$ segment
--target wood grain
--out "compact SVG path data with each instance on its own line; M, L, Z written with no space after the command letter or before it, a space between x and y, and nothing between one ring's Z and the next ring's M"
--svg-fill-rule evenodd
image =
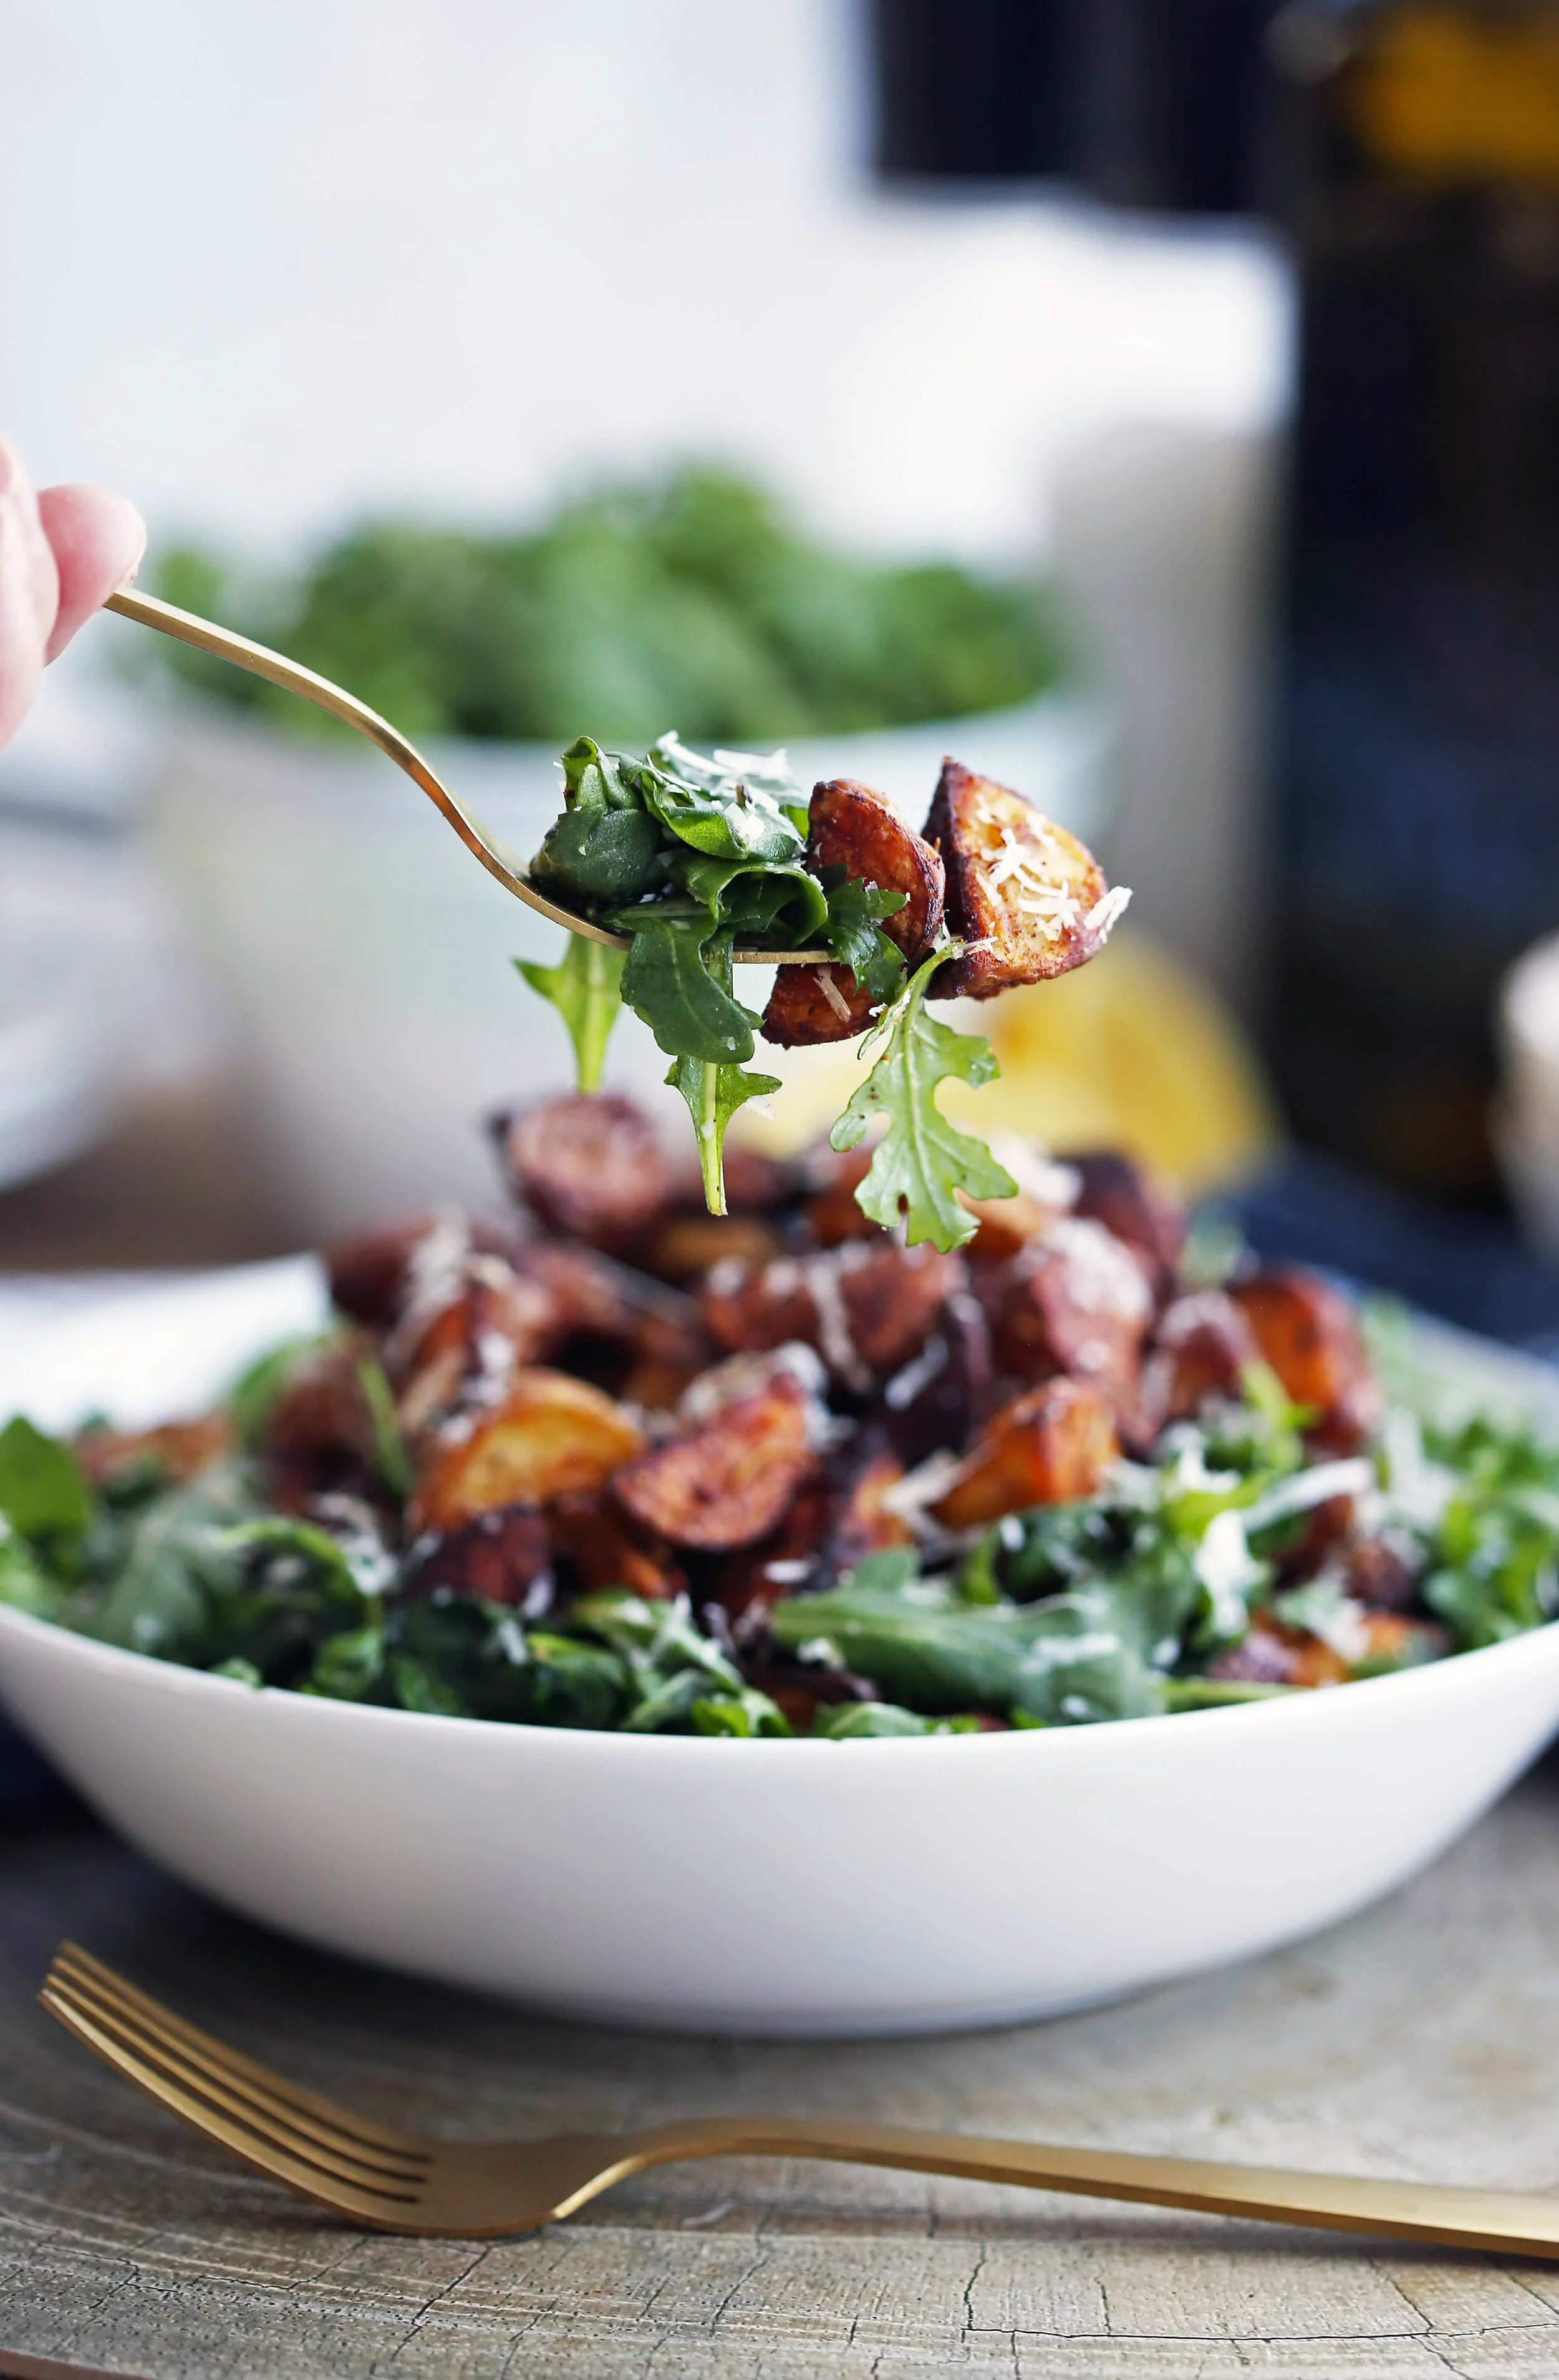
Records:
M1019 2031L910 2043L788 2046L610 2035L372 1973L281 1942L188 1896L80 1818L56 1821L13 1842L0 1869L0 2374L122 2374L157 2380L493 2380L518 2374L579 2380L901 2380L935 2370L1010 2380L1214 2380L1240 2373L1312 2380L1522 2380L1559 2370L1559 2269L1346 2244L1261 2227L851 2168L740 2161L647 2174L562 2228L485 2246L358 2237L251 2177L98 2066L31 2002L51 1950L67 1931L232 2041L369 2111L455 2133L650 2122L690 2108L826 2107L908 2121L1526 2189L1559 2187L1559 1771L1532 1779L1441 1864L1391 1901L1308 1945L1118 2008Z

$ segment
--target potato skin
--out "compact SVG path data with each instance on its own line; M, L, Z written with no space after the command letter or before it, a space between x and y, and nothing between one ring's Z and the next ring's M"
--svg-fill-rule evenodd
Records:
M1162 1313L1143 1373L1143 1402L1154 1429L1172 1420L1192 1417L1208 1398L1238 1397L1243 1370L1259 1358L1260 1349L1243 1309L1223 1292L1208 1290L1188 1294L1174 1300Z
M930 1507L932 1516L949 1530L981 1526L1032 1506L1076 1500L1094 1493L1119 1451L1114 1416L1108 1402L1096 1389L1078 1380L1059 1377L1024 1393L994 1415L940 1499Z
M565 1374L539 1366L516 1371L500 1402L479 1412L457 1435L439 1437L423 1457L413 1501L413 1524L419 1528L449 1529L483 1512L517 1503L545 1505L566 1494L593 1490L642 1451L643 1435L622 1408L597 1388Z
M946 870L946 915L953 935L969 943L987 943L937 970L931 997L987 999L1009 988L1060 976L1093 958L1106 936L1085 921L1107 890L1103 869L1078 839L1043 817L1024 797L948 759L925 828L925 839L940 853ZM1052 918L1024 910L1018 904L1036 897L1040 885L1067 898L1060 915ZM1030 885L1013 871L994 881L992 870L1011 851L1021 855L1033 872Z
M1116 1149L1067 1152L1057 1161L1077 1172L1080 1185L1073 1211L1081 1217L1096 1220L1142 1257L1159 1296L1171 1293L1187 1237L1185 1209L1171 1186L1143 1164Z
M700 1305L705 1327L721 1348L731 1353L759 1352L799 1341L816 1348L838 1380L860 1390L870 1385L870 1377L895 1371L924 1344L949 1297L963 1287L967 1277L961 1260L925 1246L906 1249L877 1233L876 1246L853 1241L804 1258L781 1257L764 1267L721 1266L707 1279Z
M1379 1416L1380 1396L1355 1312L1346 1297L1324 1280L1298 1267L1276 1266L1263 1269L1234 1288L1232 1295L1250 1324L1261 1354L1295 1403L1313 1408L1316 1418L1311 1437L1342 1452L1360 1444Z
M612 1481L617 1499L634 1520L679 1547L716 1552L755 1542L774 1528L816 1463L811 1444L810 1399L794 1377L778 1373L758 1393L732 1402L692 1431L630 1463Z
M494 1119L493 1129L514 1190L546 1230L581 1240L610 1254L632 1245L669 1202L672 1179L670 1162L650 1118L629 1100L599 1092L562 1096Z
M907 827L886 797L854 780L832 780L816 785L809 810L808 864L815 869L843 867L851 877L905 895L905 905L882 925L912 967L926 953L941 924L945 896L944 868L939 854ZM869 997L857 987L851 968L837 963L824 967L781 966L763 1018L762 1035L777 1046L798 1046L852 1038L864 1030L874 1009ZM843 1005L843 1014L822 987L825 978Z
M511 1607L524 1603L534 1589L540 1588L545 1597L551 1583L551 1557L545 1517L534 1505L516 1504L482 1512L441 1534L428 1536L414 1551L414 1562L402 1591L416 1598L452 1594Z

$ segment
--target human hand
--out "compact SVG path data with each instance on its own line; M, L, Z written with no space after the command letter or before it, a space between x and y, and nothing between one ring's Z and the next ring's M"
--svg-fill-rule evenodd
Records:
M17 452L0 436L0 747L12 736L34 698L42 672L113 591L132 580L147 542L145 527L138 512L124 499L93 486L66 485L35 492Z

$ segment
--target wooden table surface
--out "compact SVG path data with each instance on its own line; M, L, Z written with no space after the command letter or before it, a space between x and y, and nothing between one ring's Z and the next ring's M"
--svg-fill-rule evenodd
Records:
M1194 2380L1244 2373L1332 2380L1380 2374L1500 2380L1559 2372L1559 2270L871 2170L752 2160L659 2170L620 2189L568 2224L504 2243L428 2242L359 2235L249 2174L102 2068L31 1999L56 1939L70 1933L239 2046L369 2110L449 2133L641 2124L686 2109L832 2108L912 2122L1528 2189L1559 2184L1559 1770L1537 1775L1436 1868L1384 1905L1306 1945L1121 2006L1031 2028L908 2043L782 2045L641 2037L574 2027L315 1955L226 1916L150 1869L83 1817L54 1819L16 1836L0 1864L0 2374L105 2371L155 2380L489 2380L518 2374L582 2380L900 2380L935 2371L1037 2380Z

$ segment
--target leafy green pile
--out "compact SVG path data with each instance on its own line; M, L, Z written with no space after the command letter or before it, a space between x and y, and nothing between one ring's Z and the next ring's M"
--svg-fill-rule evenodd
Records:
M558 966L517 962L526 981L558 1008L574 1041L581 1089L598 1088L609 1035L621 1002L634 1010L673 1062L666 1080L681 1091L693 1117L707 1207L724 1212L722 1150L728 1121L744 1102L780 1088L778 1077L747 1072L761 1018L734 997L731 952L738 947L826 948L886 1010L866 1041L875 1064L833 1131L836 1149L853 1148L877 1115L888 1123L859 1197L866 1214L888 1226L905 1217L911 1244L928 1239L946 1251L967 1241L976 1225L954 1195L1010 1196L1017 1185L981 1143L955 1130L936 1108L936 1087L949 1075L983 1084L998 1071L988 1043L926 1017L924 1002L934 972L960 946L946 941L906 983L903 956L881 928L905 900L832 868L816 873L806 860L807 807L783 759L720 750L706 759L667 733L642 756L612 750L584 735L563 753L564 807L532 863L532 879L571 911L633 938L626 955L575 934Z
M191 548L166 554L154 576L156 592L270 643L355 692L409 735L564 740L587 718L613 743L646 743L670 717L696 739L770 740L966 715L1025 701L1059 674L1060 652L1045 601L1030 588L988 582L946 564L883 568L840 557L801 536L760 489L719 469L689 466L654 482L610 487L564 508L535 533L487 535L391 522L362 527L326 551L299 583L268 584ZM333 732L320 714L211 659L176 646L158 659L219 700L265 711L293 733Z
M1487 1420L1428 1428L1396 1407L1373 1454L1343 1462L1312 1459L1275 1382L1256 1371L1242 1401L1166 1431L1151 1463L1122 1463L1096 1499L1015 1514L924 1572L913 1549L871 1555L828 1589L778 1603L764 1662L788 1658L792 1678L843 1676L853 1700L820 1695L809 1732L837 1740L1082 1724L1280 1696L1298 1689L1209 1674L1256 1626L1280 1625L1345 1645L1350 1607L1326 1569L1287 1585L1284 1564L1320 1504L1350 1493L1412 1558L1432 1621L1408 1624L1386 1653L1354 1647L1347 1674L1360 1676L1504 1640L1559 1615L1559 1451L1522 1426ZM756 1670L699 1625L686 1598L649 1602L622 1588L574 1595L539 1620L467 1594L418 1592L419 1555L364 1503L336 1498L308 1521L266 1511L261 1473L242 1452L223 1457L189 1484L171 1486L153 1460L120 1468L94 1489L71 1448L17 1419L0 1433L0 1601L107 1643L254 1684L424 1713L593 1730L785 1738L797 1731Z

